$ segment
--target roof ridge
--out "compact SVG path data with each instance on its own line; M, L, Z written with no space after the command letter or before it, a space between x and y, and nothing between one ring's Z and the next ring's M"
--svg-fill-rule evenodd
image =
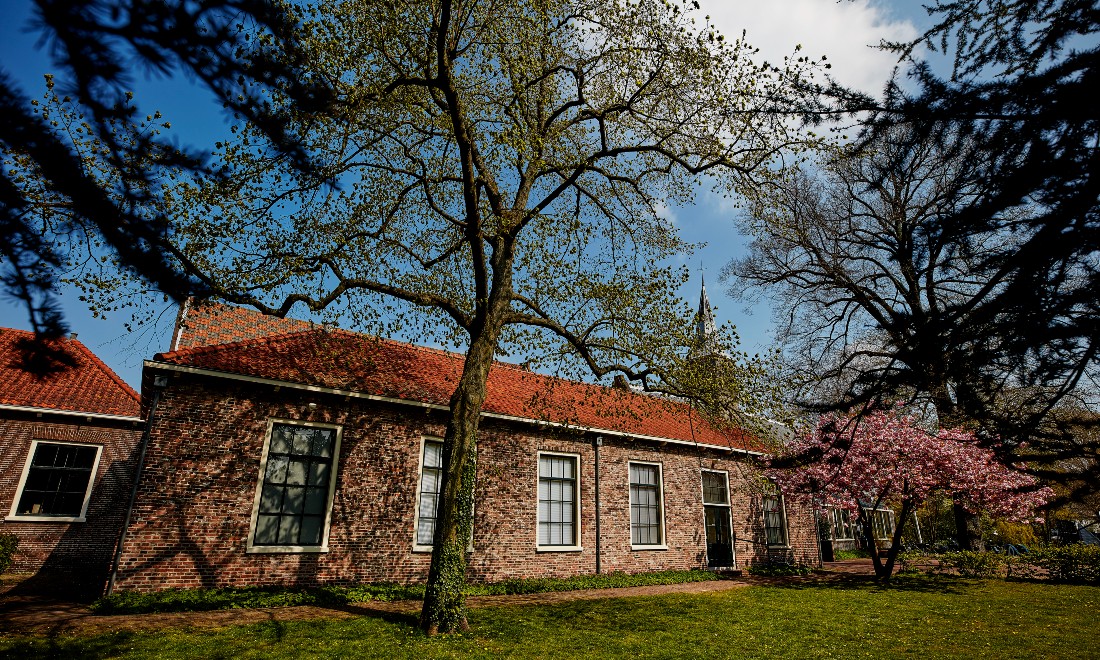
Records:
M171 356L201 355L231 348L238 348L246 345L267 344L293 336L313 332L319 327L323 328L325 326L316 326L309 329L291 331L242 339L236 341L185 347L170 351L166 351L154 354L158 358L165 358Z

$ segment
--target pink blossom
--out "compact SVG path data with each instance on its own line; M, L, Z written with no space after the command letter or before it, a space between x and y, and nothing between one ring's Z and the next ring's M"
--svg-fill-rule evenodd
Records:
M936 492L950 493L958 503L974 513L982 511L996 517L1019 521L1032 520L1037 509L1053 497L1053 492L1047 487L1035 489L1035 478L999 463L991 450L979 446L973 434L959 429L947 429L934 433L924 430L915 419L896 411L871 413L861 418L829 416L822 418L814 430L795 440L789 448L794 455L821 452L821 458L805 466L792 469L770 469L769 474L790 497L814 498L819 505L843 508L858 514L858 503L874 505L891 504L912 511Z

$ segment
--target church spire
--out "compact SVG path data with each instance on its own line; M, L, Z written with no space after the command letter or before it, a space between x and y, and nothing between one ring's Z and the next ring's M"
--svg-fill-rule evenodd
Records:
M696 340L697 344L700 348L707 347L713 342L716 331L713 314L705 286L705 278L701 278L701 284L700 299L696 319Z

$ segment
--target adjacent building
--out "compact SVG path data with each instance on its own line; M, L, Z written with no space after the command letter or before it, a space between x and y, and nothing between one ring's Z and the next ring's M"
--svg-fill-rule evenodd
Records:
M31 332L0 328L0 508L4 515L0 531L18 536L19 545L12 570L64 581L74 588L101 589L110 568L133 479L134 453L142 434L139 395L75 338L34 345Z

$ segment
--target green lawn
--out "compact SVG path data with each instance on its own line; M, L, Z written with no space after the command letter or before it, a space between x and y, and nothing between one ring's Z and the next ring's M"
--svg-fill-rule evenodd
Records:
M262 624L217 630L167 631L146 634L114 633L92 637L0 638L0 657L127 658L210 658L487 657L548 658L620 656L734 658L877 658L900 657L1080 658L1095 652L1096 632L1100 625L1100 587L922 578L885 590L868 584L797 587L772 586L737 589L719 593L584 601L559 605L478 609L471 612L471 634L427 639L418 634L411 616Z

